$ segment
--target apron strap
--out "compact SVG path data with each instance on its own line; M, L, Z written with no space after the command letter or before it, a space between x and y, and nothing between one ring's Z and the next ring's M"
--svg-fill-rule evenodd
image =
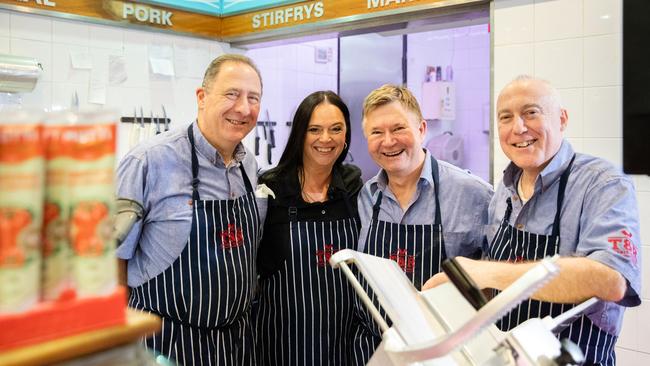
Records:
M192 186L192 199L195 201L201 200L198 191L198 185L201 181L198 179L198 175L199 167L198 160L195 149L195 144L193 134L193 123L188 126L187 132L188 130L188 137L191 147L191 158L192 180L191 184Z
M502 222L504 224L509 224L512 211L512 201L511 197L507 197L506 201L507 207L506 205L506 209Z
M295 206L290 206L288 209L288 214L290 222L294 222L293 223L297 222L297 207Z
M359 215L355 213L350 202L350 195L346 192L344 195L343 199L346 207L346 209L350 218L355 218L353 217L357 216Z
M254 192L252 186L252 185L248 177L243 165L243 162L241 162L240 165L240 169L242 177L243 178L246 189L247 192L250 193Z
M373 221L377 221L380 209L381 203L383 196L382 192L380 190L378 193L378 196L373 206Z
M574 154L568 166L562 174L560 180L557 199L557 205L556 212L553 224L553 228L552 235L556 236L560 236L560 215L566 187L571 168L576 156L575 154Z
M441 225L441 213L439 199L439 177L438 164L436 159L431 154L431 164L432 176L434 183L434 189L435 201L436 205L435 220L434 225Z

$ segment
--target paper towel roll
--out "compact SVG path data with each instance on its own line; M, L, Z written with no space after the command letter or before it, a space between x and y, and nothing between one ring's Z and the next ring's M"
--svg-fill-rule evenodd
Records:
M427 148L436 159L445 161L457 166L461 166L464 158L463 140L461 137L454 135L450 132L445 132L442 134L431 138L426 145Z

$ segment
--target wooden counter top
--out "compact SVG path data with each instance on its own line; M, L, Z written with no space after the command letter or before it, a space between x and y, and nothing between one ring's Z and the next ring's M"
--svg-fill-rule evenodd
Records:
M46 365L71 359L132 342L143 336L160 330L161 321L157 316L127 308L127 324L79 334L25 347L18 348L0 353L0 365L6 366L19 365L23 366L36 365Z

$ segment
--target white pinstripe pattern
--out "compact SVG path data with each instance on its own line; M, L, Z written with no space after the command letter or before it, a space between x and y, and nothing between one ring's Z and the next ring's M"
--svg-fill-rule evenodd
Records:
M523 231L515 228L504 220L496 233L488 251L488 258L505 261L512 261L516 259L516 253L520 253L524 260L538 260L546 256L555 254L559 252L560 238L549 235L541 235ZM578 344L585 354L587 360L585 365L615 365L615 356L614 347L617 337L602 330L592 323L588 316L583 315L557 336L561 339L567 338ZM574 306L567 304L558 304L529 300L518 306L496 323L502 330L507 331L531 317L531 309L537 306L538 310L536 317L543 317L547 315L556 316ZM544 252L538 251L541 240L543 242ZM510 254L505 256L506 251Z
M250 193L234 200L218 201L195 201L192 233L185 250L167 270L134 290L129 301L130 306L157 313L164 317L162 331L146 340L147 346L169 358L174 358L179 364L200 365L227 364L231 365L254 364L256 355L253 340L253 332L248 313L256 271L253 262L257 248L260 225L253 193ZM234 224L236 228L241 228L244 242L230 249L222 249L220 231L228 228L228 224Z
M353 291L340 271L332 269L327 263L324 267L318 266L318 256L324 260L326 245L332 245L334 250L356 247L358 236L358 224L355 219L349 218L331 221L290 222L290 254L279 271L268 278L260 280L257 297L256 322L260 355L259 365L344 365L353 363L349 359L352 355L348 338L351 332Z
M442 262L446 257L441 225L403 225L377 220L373 220L369 229L364 252L369 254L387 258L401 249L406 249L407 254L406 263L408 263L408 256L414 256L415 270L407 275L417 288L421 288L424 281L440 271ZM381 341L381 332L361 301L356 298L355 305L355 315L360 323L355 331L354 338L355 361L357 365L365 365L368 361ZM392 324L364 279L359 276L359 280L377 308L389 325Z

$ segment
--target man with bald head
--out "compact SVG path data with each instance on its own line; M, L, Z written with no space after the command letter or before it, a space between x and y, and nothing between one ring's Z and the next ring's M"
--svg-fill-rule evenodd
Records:
M582 349L589 365L615 365L615 342L620 331L624 308L640 305L640 236L637 203L632 181L618 169L602 159L575 152L563 135L569 120L567 111L561 106L558 93L547 81L521 75L502 90L497 101L497 123L501 148L511 161L489 207L487 262L457 258L481 288L503 290L544 257L559 254L560 274L496 324L503 330L508 330L532 317L555 316L592 297L600 300L559 334L560 339L569 338ZM447 280L444 275L437 275L426 283L427 289Z

